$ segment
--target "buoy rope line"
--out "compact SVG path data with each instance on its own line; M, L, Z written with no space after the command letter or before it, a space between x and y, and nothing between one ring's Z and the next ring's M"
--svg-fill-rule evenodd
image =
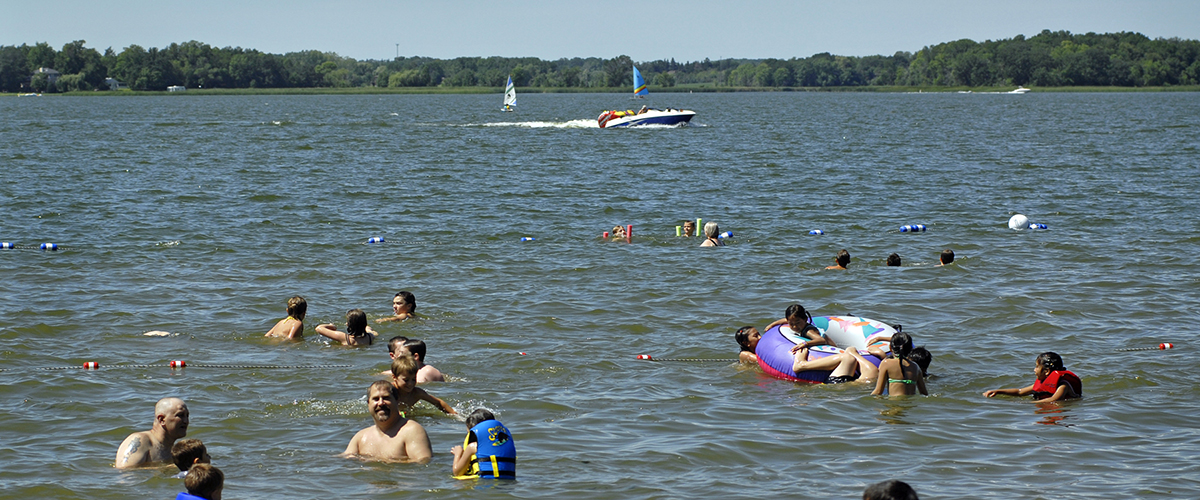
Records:
M732 359L722 358L718 359L708 358L655 358L650 355L637 355L636 359L651 361L667 361L690 362L736 362L740 359Z
M181 368L211 368L234 369L313 369L336 368L349 368L353 365L345 364L321 365L252 365L230 364L189 364L183 361L173 361L163 364L136 364L104 365L103 369L123 369L168 367L172 369ZM102 366L95 362L87 362L81 365L71 366L30 368L22 370L48 371L80 369L89 370L99 370ZM0 372L16 371L12 368L0 368Z

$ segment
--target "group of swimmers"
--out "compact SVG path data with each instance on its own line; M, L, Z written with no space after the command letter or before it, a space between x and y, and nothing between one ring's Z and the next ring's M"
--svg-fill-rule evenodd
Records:
M432 449L428 435L423 426L407 416L415 404L425 401L448 415L459 415L454 408L416 385L445 381L444 375L434 367L425 363L427 347L422 340L396 336L387 341L391 367L382 374L388 378L374 381L367 389L367 402L374 424L358 431L348 444L341 456L404 463L428 463L432 458ZM195 439L185 439L190 415L186 403L178 398L164 398L155 405L155 417L151 429L130 434L117 449L115 468L129 468L175 463L188 491L178 495L177 500L220 500L224 478L223 472L210 464L211 460L203 443ZM515 479L516 452L512 433L487 409L478 408L464 418L468 431L462 444L450 449L453 456L452 473L458 479L484 478ZM378 333L368 326L366 315L360 308L346 312L346 331L341 331L332 323L315 326L315 332L344 346L363 347L372 345ZM265 336L302 342L307 303L303 297L295 296L287 301L287 317L278 321ZM393 315L374 320L380 323L416 318L416 299L410 291L400 291L393 299Z
M827 384L855 382L874 383L873 395L928 395L925 382L933 355L923 347L913 347L912 337L898 326L894 334L873 336L865 339L867 353L881 360L877 365L863 356L855 346L846 346L835 355L811 357L811 346L826 345L839 348L833 340L812 324L812 316L799 304L793 304L785 310L785 317L766 326L763 331L785 326L805 340L789 349L793 356L792 371L798 375L805 371L828 372L823 381ZM1035 381L1027 387L989 390L982 394L989 398L998 395L1026 396L1033 395L1034 401L1044 403L1082 397L1082 383L1078 376L1065 368L1061 356L1053 352L1044 352L1037 357L1035 364ZM754 326L745 326L735 331L735 340L740 346L739 361L759 365L757 351L761 334Z
M718 223L710 221L704 224L703 232L705 239L700 246L707 247L726 246L721 237L721 233ZM842 249L834 257L835 265L826 267L831 270L844 270L848 268L851 258L850 254L847 249ZM610 233L605 233L614 241L629 241L631 236L624 226L616 225ZM693 237L696 233L696 222L689 219L682 221L682 231L678 236L685 237ZM940 253L938 266L944 266L954 261L955 255L952 249L945 249ZM901 258L896 252L887 256L886 265L892 267L901 267Z

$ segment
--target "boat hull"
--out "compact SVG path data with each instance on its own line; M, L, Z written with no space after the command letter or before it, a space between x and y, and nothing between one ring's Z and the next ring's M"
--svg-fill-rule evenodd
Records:
M696 113L690 110L650 110L643 113L616 117L606 120L600 119L600 128L609 128L632 127L650 125L677 126L689 123Z

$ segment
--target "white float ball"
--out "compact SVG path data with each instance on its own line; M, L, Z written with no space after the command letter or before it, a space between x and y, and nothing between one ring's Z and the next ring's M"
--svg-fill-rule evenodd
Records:
M1029 223L1028 218L1024 215L1020 214L1016 214L1010 218L1008 224L1010 229L1017 230L1022 230L1028 227Z

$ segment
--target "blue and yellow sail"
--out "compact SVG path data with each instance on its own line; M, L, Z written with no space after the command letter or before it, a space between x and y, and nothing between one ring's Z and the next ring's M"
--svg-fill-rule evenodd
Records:
M648 95L648 90L644 79L637 68L633 65L634 93L635 96L644 96Z

